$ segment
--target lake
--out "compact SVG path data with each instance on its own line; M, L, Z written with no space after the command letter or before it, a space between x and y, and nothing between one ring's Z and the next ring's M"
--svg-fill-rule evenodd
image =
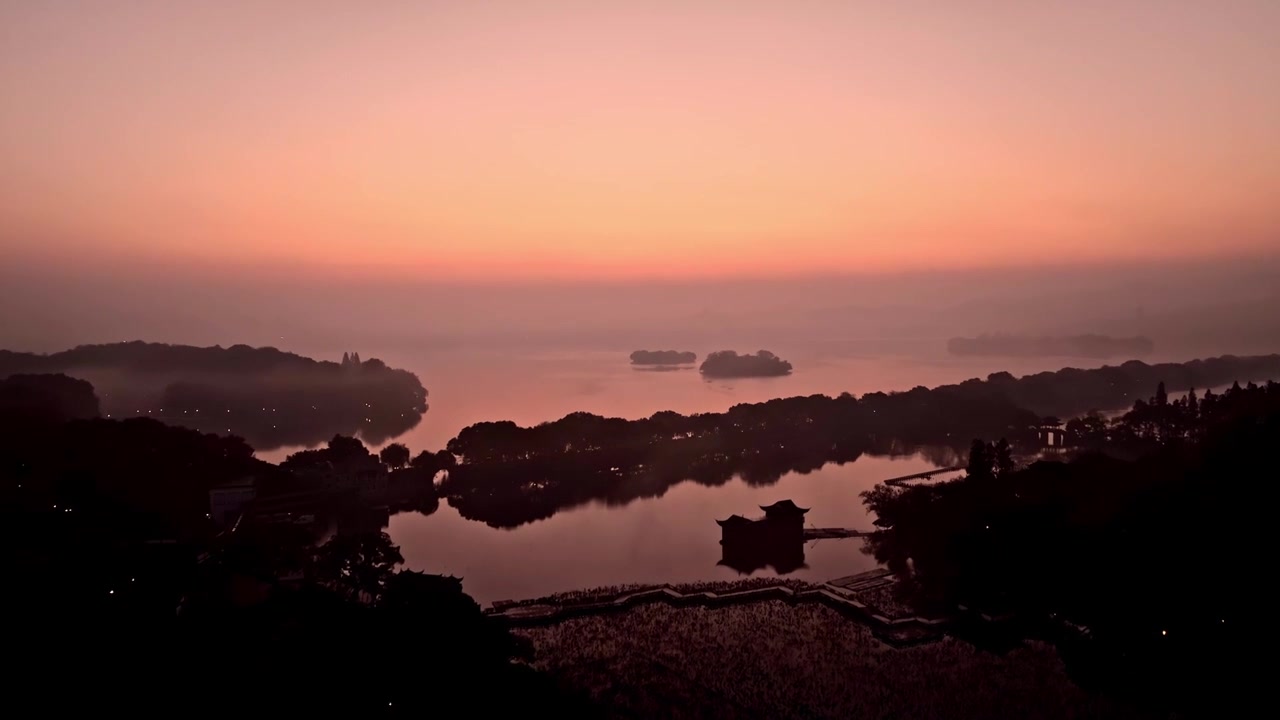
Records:
M466 590L483 605L497 600L535 597L566 590L606 585L740 579L748 575L718 564L721 560L720 528L714 521L734 515L761 516L760 507L788 497L808 510L807 526L872 529L872 519L858 495L883 480L936 467L920 455L893 458L864 456L843 466L831 464L809 474L789 473L773 486L751 487L738 477L721 486L707 487L688 481L672 487L662 496L613 507L597 502L558 513L552 517L511 529L499 529L462 518L445 502L431 516L405 512L392 516L388 532L405 557L407 567L461 576ZM805 544L804 567L785 577L822 581L874 568L876 560L862 553L862 538L811 541ZM750 574L758 578L778 575L768 568Z
M772 486L752 487L739 478L712 488L689 481L672 486L664 495L619 506L591 503L512 529L497 529L463 518L445 502L429 516L411 512L392 516L388 531L411 569L461 576L467 591L484 605L502 599L520 599L591 586L735 579L745 576L721 564L720 528L714 521L735 514L759 516L759 507L788 497L809 510L807 526L871 529L871 519L858 496L881 480L937 467L921 454L900 457L865 456L843 466L831 464L809 474L789 473ZM668 409L683 413L722 411L735 404L799 395L900 390L956 382L1005 369L1019 375L1068 366L1097 367L1104 362L1043 359L954 358L937 351L866 353L850 342L812 343L801 347L769 347L796 366L794 375L778 378L705 381L694 368L669 371L636 370L628 362L629 349L529 349L498 352L473 350L358 349L362 354L417 373L429 390L429 410L418 425L397 439L415 451L441 448L462 428L475 422L509 419L526 426L580 411L635 419ZM874 568L874 559L862 553L862 539L809 541L804 550L804 566L786 577L822 581ZM277 462L297 447L259 455ZM334 350L312 350L306 354L328 358ZM768 568L754 572L755 577L776 574Z
M444 350L412 347L358 348L363 358L380 358L390 365L415 372L429 392L429 409L417 426L394 440L407 444L413 452L440 449L465 426L482 421L512 420L521 425L532 425L580 411L635 420L665 409L683 413L722 412L733 405L794 396L904 390L921 385L932 387L1006 370L1021 375L1070 366L1084 368L1100 367L1105 361L1028 358L1013 359L948 356L942 340L897 344L892 351L872 351L859 342L842 340L790 346L770 343L767 347L795 365L795 373L784 377L704 381L694 366L667 372L635 368L628 362L629 348L513 346L502 351L471 349ZM341 358L342 347L286 348L319 359ZM259 453L259 457L276 462L302 447L290 447ZM1188 358L1145 357L1149 363ZM708 351L697 348L700 360Z

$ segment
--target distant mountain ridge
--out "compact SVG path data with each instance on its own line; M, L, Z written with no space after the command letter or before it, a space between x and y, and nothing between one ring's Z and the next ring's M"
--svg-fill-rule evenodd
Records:
M0 378L24 374L63 374L91 382L100 397L102 414L113 417L146 416L206 432L242 435L255 449L268 450L287 445L311 445L339 434L360 435L376 445L415 426L427 409L426 390L413 372L391 368L378 359L361 361L356 353L345 356L342 362L320 361L271 347L255 348L246 345L201 347L135 341L101 345L85 345L48 355L0 350Z
M948 350L952 355L971 356L1108 358L1118 356L1137 357L1151 354L1154 350L1154 341L1142 336L1119 338L1096 334L1086 334L1071 336L1052 336L1038 337L997 334L970 338L960 337L951 338L948 342Z

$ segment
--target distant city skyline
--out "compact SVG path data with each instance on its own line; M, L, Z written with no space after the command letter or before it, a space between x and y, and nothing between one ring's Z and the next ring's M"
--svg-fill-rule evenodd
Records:
M1266 0L1062 2L520 2L335 4L231 1L6 3L0 10L0 157L0 239L9 260L34 268L196 267L206 274L276 266L314 275L583 280L788 276L1264 255L1280 252L1280 49L1280 4Z

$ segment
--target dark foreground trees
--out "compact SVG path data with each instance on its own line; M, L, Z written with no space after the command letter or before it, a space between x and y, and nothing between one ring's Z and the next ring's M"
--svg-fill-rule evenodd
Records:
M37 608L20 607L22 624L9 633L7 646L22 662L10 672L7 699L13 709L39 707L52 713L124 711L130 715L267 713L367 716L513 716L521 712L563 717L591 716L590 709L521 662L531 657L530 647L489 616L463 591L460 579L403 571L391 574L378 594L357 602L320 582L306 581L277 587L257 602L239 605L217 590L247 579L234 577L229 568L200 567L196 582L216 583L202 602L187 602L177 614L147 607L144 597L121 592L55 615Z
M211 684L230 688L224 695L210 699L210 707L231 712L250 704L257 709L322 714L430 716L509 716L525 712L572 717L588 715L588 708L561 692L550 680L521 663L531 657L531 647L496 620L483 614L479 605L464 593L460 579L403 570L390 572L381 567L371 573L379 578L357 600L323 574L274 589L264 602L242 607L229 604L225 595L214 595L201 604L193 603L175 623L184 656L191 664L175 674L174 685L194 691ZM354 544L365 549L352 557L394 558L399 552L383 535L358 538ZM236 572L234 567L211 568L211 575ZM339 549L323 548L322 555Z
M408 447L401 443L391 443L382 449L379 454L380 460L389 467L395 469L405 467L410 461L410 451Z
M7 622L5 646L10 655L2 707L12 716L28 714L251 716L263 714L366 717L380 714L512 716L520 712L575 718L583 709L524 664L529 650L463 592L461 580L400 570L400 553L381 532L342 533L317 549L313 535L292 521L240 524L234 532L212 526L207 490L251 474L264 492L275 486L296 490L302 480L255 458L245 442L145 420L39 420L24 411L0 417L0 556L6 578L0 604ZM369 454L358 441L339 437L320 453L294 461L301 467L363 459ZM417 468L397 472L431 476L440 458L429 454Z
M1202 711L1245 695L1261 635L1270 621L1265 605L1276 483L1276 448L1280 447L1280 384L1228 390L1188 432L1165 439L1134 461L1093 453L1068 463L1041 462L1016 472L994 471L986 446L974 445L975 468L962 480L929 486L877 488L864 497L884 531L869 541L869 551L909 580L906 585L915 604L932 612L951 612L961 605L998 617L1008 615L1016 626L1057 639L1077 675L1154 702ZM1149 417L1139 414L1131 422L1146 423Z

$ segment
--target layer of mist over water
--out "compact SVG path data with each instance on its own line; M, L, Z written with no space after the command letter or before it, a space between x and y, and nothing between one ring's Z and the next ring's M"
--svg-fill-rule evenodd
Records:
M871 520L858 495L882 480L938 467L931 455L915 454L897 458L866 456L842 466L831 464L809 474L788 473L773 485L751 487L739 477L722 486L706 487L687 480L661 495L615 507L596 501L514 529L500 529L464 519L445 502L428 517L412 511L391 516L389 530L410 567L464 576L466 589L481 602L525 598L590 586L734 579L744 575L721 564L720 528L713 521L735 514L759 515L758 506L789 498L811 510L806 519L810 526L871 529ZM589 348L419 351L394 351L384 354L390 364L417 372L431 387L431 407L418 426L396 439L417 450L440 448L466 424L505 418L530 426L578 411L637 419L668 408L684 414L725 410L735 404L799 395L898 390L956 382L1004 369L1020 375L1069 366L1098 367L1106 360L1069 362L1054 358L957 358L937 349L938 343L920 343L933 352L855 353L851 343L819 342L776 345L774 350L797 366L792 376L707 381L694 370L651 372L633 369L625 352ZM822 581L873 568L876 561L861 552L861 539L806 542L803 567L785 576ZM766 566L751 575L768 577L779 574ZM287 449L264 455L282 459ZM1176 359L1157 354L1149 362Z
M1020 375L1069 366L1090 368L1121 361L1050 358L953 357L929 340L913 355L909 346L895 352L859 353L847 342L785 343L770 348L796 366L791 376L763 378L705 379L694 368L662 372L635 369L622 351L580 348L513 347L502 351L480 349L371 351L393 366L416 372L430 391L430 408L418 425L395 439L415 450L441 448L464 427L480 421L511 420L521 425L534 425L578 411L630 419L646 417L664 409L682 413L721 412L738 403L759 402L779 397L900 390L958 382L1004 370ZM258 454L268 460L280 460L299 446ZM1143 360L1150 362L1185 359L1159 353Z
M794 281L683 284L471 287L432 283L344 281L326 285L300 279L226 281L142 273L128 282L101 277L34 284L19 275L0 285L1 348L50 352L83 343L134 339L202 345L265 344L319 359L337 361L349 350L416 373L429 392L429 409L417 425L394 439L416 451L439 450L467 424L502 419L529 426L579 411L633 419L670 409L684 414L725 410L735 404L788 396L900 390L951 383L1004 370L1020 375L1070 366L1083 368L1122 363L1125 359L959 357L947 353L948 338L986 333L1146 335L1156 346L1147 363L1280 351L1280 322L1275 315L1274 263L1229 266L1009 271ZM410 511L390 517L389 532L412 568L464 576L467 590L482 602L532 596L588 586L736 578L739 572L717 564L721 558L717 518L757 514L757 506L788 498L810 508L809 525L868 529L871 521L857 494L881 480L935 467L924 455L895 458L869 457L753 488L738 478L716 488L681 482L659 496L612 507L594 502L506 531L463 519L445 503L429 516ZM706 380L694 368L659 372L632 367L628 355L639 348L697 352L770 350L791 363L795 371L786 377ZM788 576L824 580L870 568L874 564L856 539L808 542L803 567ZM258 453L277 462L302 445ZM390 438L366 437L375 448Z

